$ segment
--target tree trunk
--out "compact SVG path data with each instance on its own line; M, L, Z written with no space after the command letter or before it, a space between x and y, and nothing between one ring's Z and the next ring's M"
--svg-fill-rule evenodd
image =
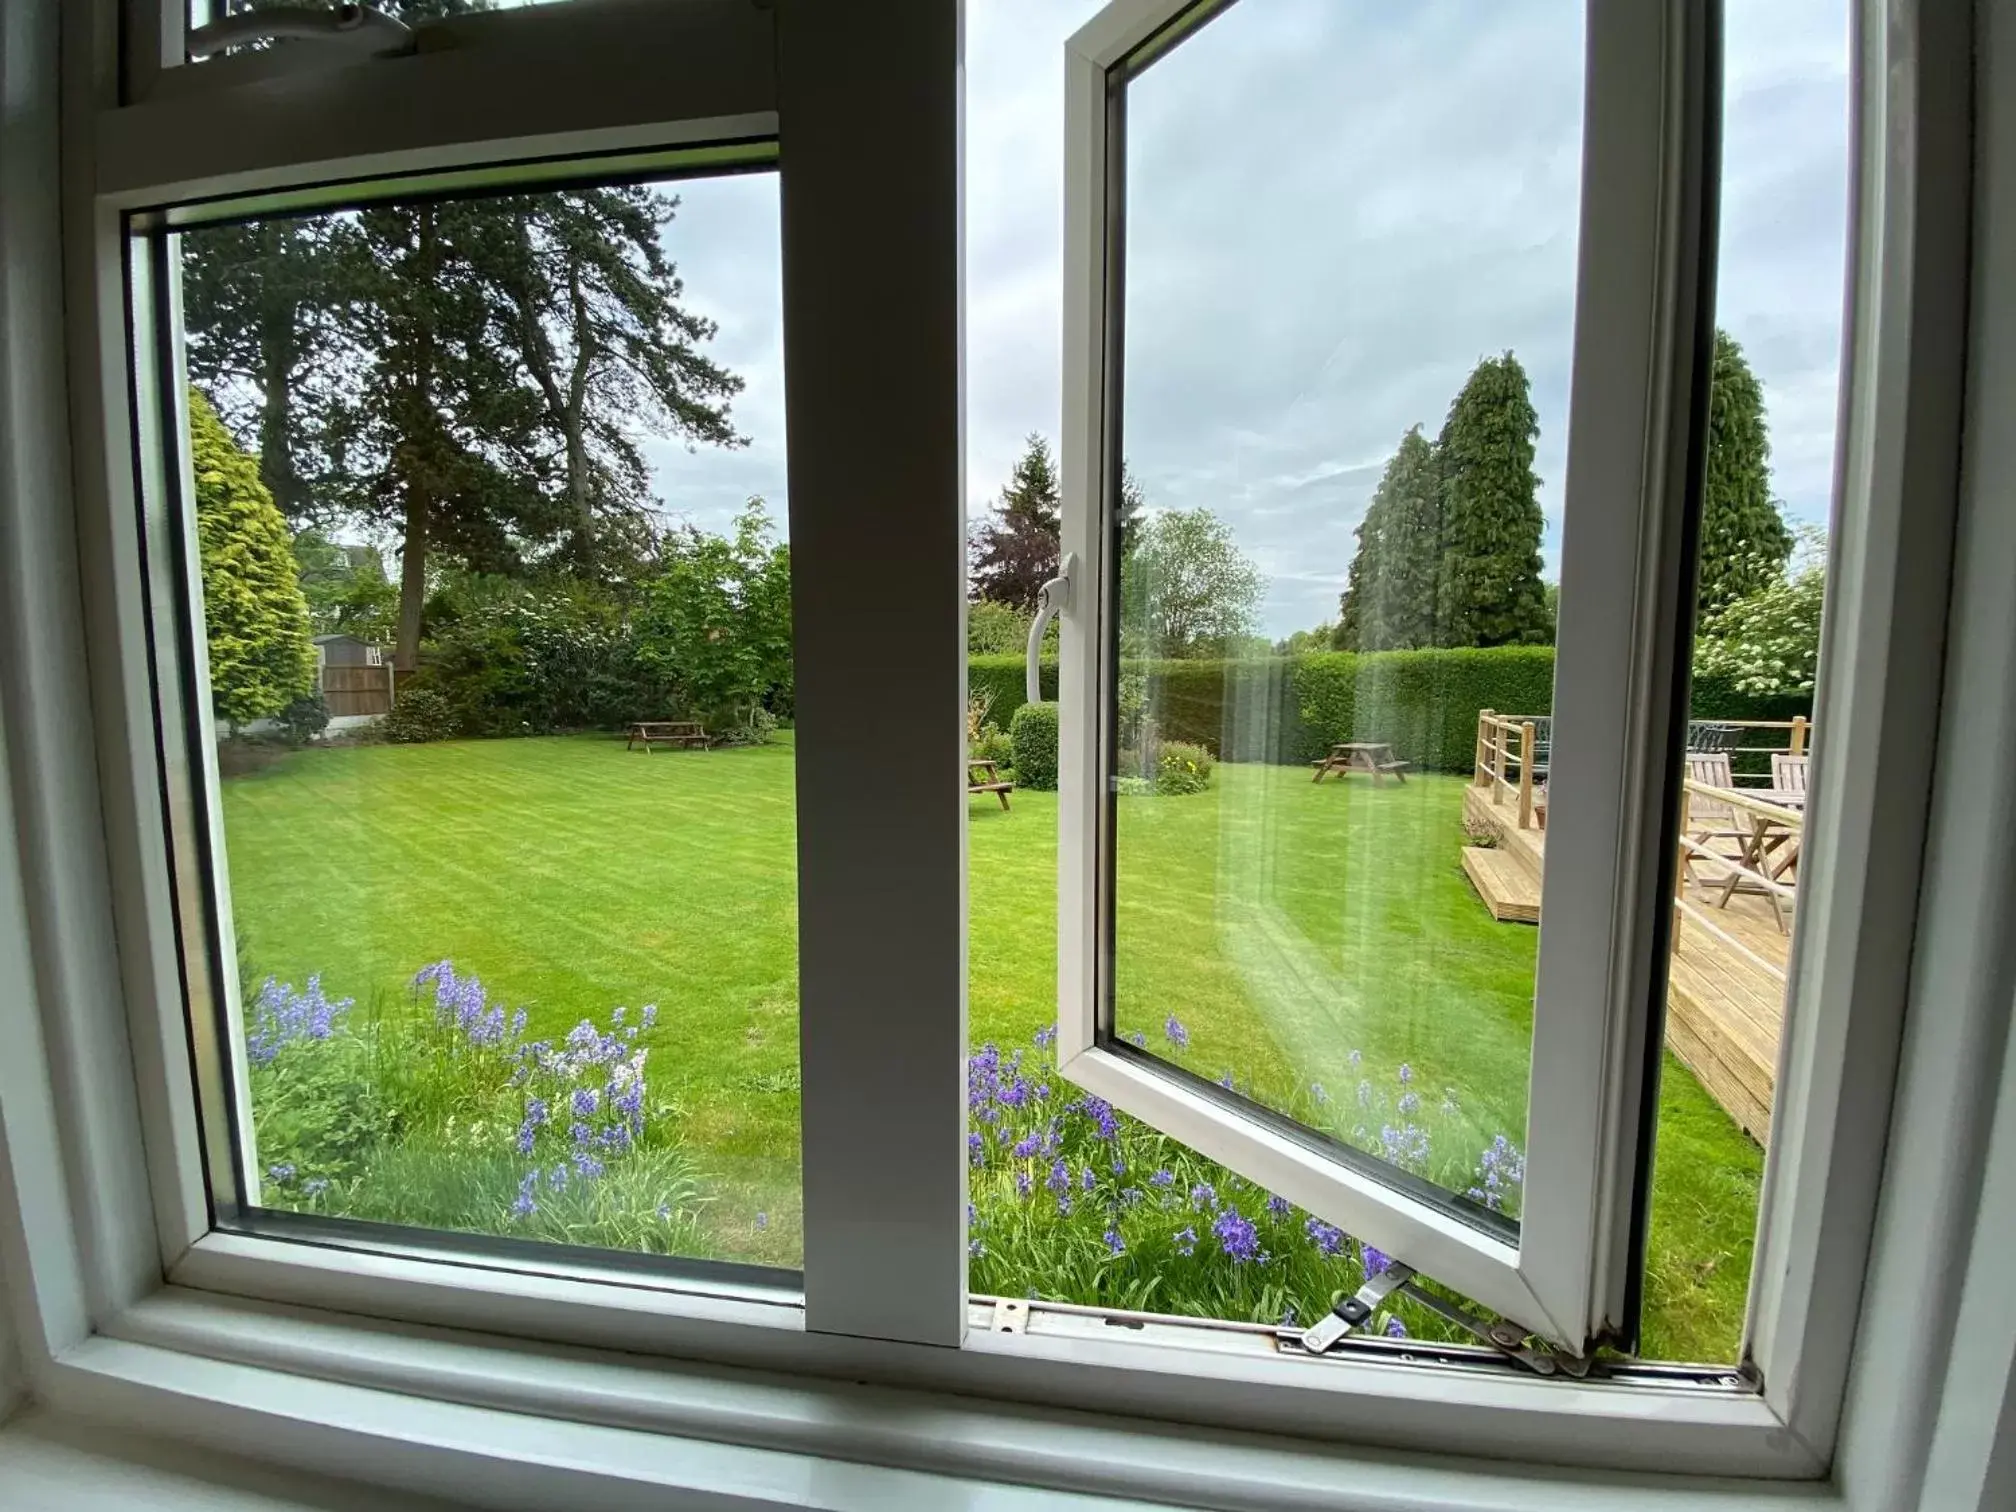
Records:
M268 321L260 335L263 405L260 417L260 472L276 505L291 523L299 518L305 504L304 491L295 470L291 444L294 423L292 381L295 311L291 308L284 315Z
M410 673L416 668L422 625L422 612L426 589L425 570L429 523L427 498L418 490L409 488L403 537L399 613L394 661L397 672Z
M593 508L589 461L579 415L567 415L566 446L570 501L574 516L574 554L578 571L585 576L591 574L595 557Z

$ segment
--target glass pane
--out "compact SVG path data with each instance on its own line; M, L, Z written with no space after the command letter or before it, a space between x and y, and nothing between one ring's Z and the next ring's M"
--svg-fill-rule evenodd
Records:
M248 1200L268 1208L634 1251L792 1266L800 1260L793 737L776 180L758 176L404 205L190 231L180 238L194 491L228 912L258 1185Z
M378 0L370 8L412 28L433 21L479 12L513 9L554 3L558 0ZM331 11L336 7L309 0L186 0L185 25L191 31L230 17L260 12L307 11ZM355 33L365 50L374 50L399 41L396 29L358 28ZM275 43L266 41L255 41L244 45L258 49Z
M1725 1363L1738 1358L1798 897L1807 760L1826 732L1811 722L1820 619L1827 579L1825 531L1833 495L1850 179L1850 13L1842 0L1748 0L1728 6L1717 335L1682 846L1686 852L1676 892L1668 992L1667 1046L1645 1278L1645 1354Z
M1126 85L1123 456L1114 760L1112 1013L1115 1038L1447 1193L1476 1218L1518 1216L1537 945L1534 918L1545 812L1553 622L1579 219L1583 17L1572 0L1444 18L1376 5L1244 0L1156 58Z

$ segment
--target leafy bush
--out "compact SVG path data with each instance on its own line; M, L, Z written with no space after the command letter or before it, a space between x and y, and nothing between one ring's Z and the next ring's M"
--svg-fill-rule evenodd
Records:
M1038 790L1055 790L1058 779L1058 706L1053 701L1037 704L1024 704L1015 711L1010 728L1016 782L1021 787Z
M305 745L312 741L326 729L332 716L325 699L318 691L295 699L279 712L276 719L286 739L292 744Z
M1204 746L1183 742L1163 742L1157 751L1154 784L1156 793L1167 795L1183 795L1201 792L1208 788L1214 763L1210 752Z
M732 746L756 746L770 744L778 727L777 718L767 708L757 705L743 710L739 718L716 732L722 743Z
M1814 691L1825 589L1824 540L1815 531L1805 536L1805 559L1790 576L1781 574L1708 617L1695 647L1694 670L1698 679L1721 679L1741 694L1753 697L1810 698Z
M450 738L456 733L457 720L447 698L440 692L428 687L414 687L397 693L391 710L380 723L380 732L386 740L398 743L422 743Z

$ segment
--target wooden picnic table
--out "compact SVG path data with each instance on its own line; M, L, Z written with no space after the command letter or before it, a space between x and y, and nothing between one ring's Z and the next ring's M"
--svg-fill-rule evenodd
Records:
M656 743L677 747L705 749L712 743L702 724L696 721L637 721L630 724L626 750L634 749L641 742L647 755Z
M1786 931L1784 905L1777 890L1749 879L1745 870L1780 886L1789 886L1787 874L1795 871L1803 832L1796 819L1803 813L1808 794L1804 789L1730 789L1751 803L1732 806L1737 816L1746 822L1748 834L1740 838L1737 866L1723 884L1717 906L1726 908L1735 893L1758 894L1767 898L1780 932Z
M990 759L969 758L965 763L966 769L965 775L969 796L978 793L992 793L997 796L1004 811L1009 811L1009 795L1013 790L1013 783L1000 779L998 762Z
M1315 763L1314 781L1320 783L1326 775L1336 773L1340 778L1354 771L1370 774L1375 787L1382 785L1388 774L1404 786L1404 772L1410 763L1395 759L1389 742L1356 741L1333 744L1328 755Z

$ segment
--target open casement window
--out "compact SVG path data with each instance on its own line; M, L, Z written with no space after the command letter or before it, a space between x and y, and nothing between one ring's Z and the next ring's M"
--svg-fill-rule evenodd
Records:
M1547 856L1522 1131L1515 1112L1500 1159L1523 1160L1523 1191L1509 1203L1490 1168L1414 1160L1404 1116L1455 1076L1398 1071L1346 1112L1360 1068L1346 1020L1379 1012L1380 976L1315 948L1245 863L1290 843L1263 805L1234 813L1237 785L1224 787L1216 890L1196 924L1232 937L1245 989L1292 1071L1283 1096L1191 1053L1183 988L1153 992L1128 946L1130 909L1155 886L1153 848L1134 839L1155 773L1155 658L1183 654L1173 616L1140 618L1144 568L1129 419L1172 387L1143 310L1183 318L1181 251L1155 196L1198 162L1310 161L1325 153L1406 155L1405 132L1355 142L1254 129L1210 110L1212 70L1287 64L1294 50L1251 45L1274 0L1116 0L1078 33L1068 48L1063 473L1060 701L1060 1068L1078 1086L1553 1344L1580 1355L1602 1341L1632 1346L1649 1136L1644 1110L1656 1074L1676 740L1691 606L1692 501L1699 489L1712 261L1716 42L1704 7L1593 0L1582 17L1564 6L1566 45L1585 48L1581 125L1567 151L1535 129L1535 180L1580 161L1559 201L1564 286L1572 279L1574 318L1560 502L1558 645L1549 748L1523 757L1543 773ZM1360 687L1357 726L1324 737L1359 799L1413 790L1399 781L1425 754L1403 729L1377 727L1376 701ZM1262 252L1231 302L1255 322L1315 322L1340 348L1353 340L1350 309L1285 309ZM1448 75L1282 80L1283 91L1434 91L1464 87L1455 64ZM1323 219L1293 212L1251 239L1321 240ZM1238 718L1266 719L1225 672L1226 746ZM1346 841L1332 859L1338 870L1379 865ZM1459 730L1489 711L1444 709ZM1501 632L1442 644L1541 638ZM1462 361L1512 345L1486 337ZM1572 120L1573 101L1534 107ZM1311 792L1306 749L1297 792ZM1281 771L1285 735L1267 753ZM1256 695L1278 711L1279 688Z

